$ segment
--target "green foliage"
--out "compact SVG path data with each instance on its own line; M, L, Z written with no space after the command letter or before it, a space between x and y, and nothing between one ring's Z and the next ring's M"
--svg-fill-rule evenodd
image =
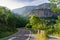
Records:
M52 34L55 30L54 29L54 24L56 23L56 19L48 18L41 18L35 15L31 15L30 20L29 18L29 22L26 26L28 29L30 27L34 30L45 30L48 34Z
M34 15L33 14L30 18L30 22L32 26L33 25L39 22L40 21L39 17L38 17Z
M28 19L25 17L20 16L16 16L17 18L18 19L14 21L16 22L16 27L19 28L21 27L25 27L28 22Z
M30 27L34 30L40 30L44 29L45 25L46 24L43 24L40 18L35 15L31 15L30 20L29 18L29 23L25 26Z
M11 33L9 32L2 32L4 33L0 33L0 38L1 38L11 35Z
M56 17L58 17L56 21L56 24L54 26L53 24L54 28L53 27L54 34L58 34L59 36L60 32L60 0L49 0L51 4L51 10L58 13L58 16ZM55 6L56 4L56 8Z
M51 4L51 9L52 11L57 12L60 10L60 0L49 0Z
M11 34L15 32L16 32L16 28L21 27L25 27L25 26L28 22L27 18L25 17L20 16L16 15L11 11L7 8L5 7L0 6L0 36L3 37L9 35L8 31L9 32L11 33ZM3 32L8 32L6 34Z
M58 20L57 20L55 25L54 26L56 32L59 33L60 33L60 16L58 16Z
M0 9L0 27L1 25L0 29L1 31L4 27L6 29L3 31L7 30L8 32L8 30L12 31L16 30L16 27L24 27L26 25L27 21L25 18L26 17L17 16L11 12L8 8L2 7ZM3 27L2 28L2 26L3 26Z
M32 28L32 24L31 26L29 22L27 25L26 23L26 28Z
M13 18L14 18L14 16L12 13L8 8L5 8L5 7L1 7L1 10L0 10L0 25L1 25L1 27L0 28L3 29L2 26L6 29L4 31L6 30L7 31L9 30L9 27L10 29L15 30L16 29L14 25L15 23L14 23L14 19ZM8 21L8 20L11 20L11 21ZM10 17L11 19L9 19ZM11 24L9 24L10 22ZM12 21L12 22L11 22ZM13 27L12 26L13 26Z

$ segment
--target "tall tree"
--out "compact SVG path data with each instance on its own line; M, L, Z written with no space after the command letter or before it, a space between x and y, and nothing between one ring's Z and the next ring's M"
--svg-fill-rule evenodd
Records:
M30 18L30 24L32 25L32 29L37 30L38 30L38 34L39 32L39 31L44 29L45 25L44 24L42 25L41 19L38 17L34 15L33 14ZM43 27L43 25L44 25L44 26Z
M60 0L49 0L51 4L51 7L52 11L56 12L60 10Z
M51 8L52 10L53 11L58 13L58 20L57 20L55 25L54 26L55 33L56 31L59 35L60 31L60 0L49 0L51 4ZM55 4L56 6L57 7L54 6Z

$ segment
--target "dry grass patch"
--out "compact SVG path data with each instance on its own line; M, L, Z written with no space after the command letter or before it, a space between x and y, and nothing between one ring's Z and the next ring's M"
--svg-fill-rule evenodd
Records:
M34 34L34 36L36 39L37 40L47 40L47 36L45 32L40 32L40 34L36 33L38 34Z

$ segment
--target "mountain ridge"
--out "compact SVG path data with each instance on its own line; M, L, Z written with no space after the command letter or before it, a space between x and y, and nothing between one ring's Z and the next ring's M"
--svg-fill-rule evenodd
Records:
M49 11L47 10L46 12L49 12L47 14L49 13L50 14L51 12L50 12L50 3L44 3L37 6L26 6L21 8L18 8L13 10L14 13L17 13L19 15L19 14L23 16L27 16L27 15L30 15L30 13L33 13L32 11L34 11L35 14L40 14L40 15L43 15L43 13L44 13L44 16L47 16L45 15L46 13L44 13L45 10L42 11L41 13L36 10L37 8L40 12L41 10L38 9L49 9ZM35 9L36 11L34 11ZM51 14L54 15L54 14ZM37 13L36 13L37 12ZM52 12L53 13L53 12Z
M13 12L16 13L21 14L19 15L24 14L26 12L26 9L28 14L29 11L33 11L32 10L37 8L39 5L37 6L25 6L21 8L14 9ZM49 3L45 3L43 4L47 4ZM42 5L41 3L40 5ZM24 13L23 13L23 12L24 12Z

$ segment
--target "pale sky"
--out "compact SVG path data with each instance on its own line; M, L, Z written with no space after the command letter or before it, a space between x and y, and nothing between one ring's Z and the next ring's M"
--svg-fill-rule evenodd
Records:
M28 6L39 5L40 4L50 2L47 0L0 0L0 6L4 6L7 7L12 10L12 9L19 8L26 6Z

